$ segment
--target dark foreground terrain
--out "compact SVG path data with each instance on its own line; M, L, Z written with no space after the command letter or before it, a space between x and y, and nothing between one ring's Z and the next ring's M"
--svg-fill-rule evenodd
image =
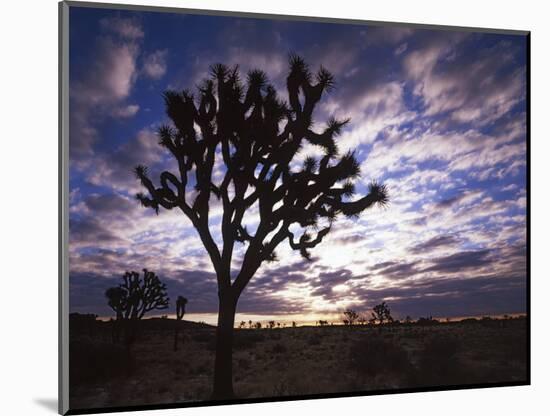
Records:
M338 326L235 330L234 365L234 387L238 398L250 398L332 393L479 383L521 382L527 379L527 324L524 318L502 320L471 320L454 323L413 324L393 326ZM141 322L135 342L127 349L123 340L113 344L111 322L72 322L70 346L70 407L74 409L171 403L208 400L212 386L215 327L184 321L180 323L185 343L174 352L174 329L177 321L166 319L152 319Z

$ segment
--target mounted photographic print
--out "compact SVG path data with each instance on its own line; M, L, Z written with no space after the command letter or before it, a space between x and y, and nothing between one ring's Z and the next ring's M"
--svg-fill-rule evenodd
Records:
M60 413L69 414L349 396L464 388L529 384L529 32L103 4L60 2Z

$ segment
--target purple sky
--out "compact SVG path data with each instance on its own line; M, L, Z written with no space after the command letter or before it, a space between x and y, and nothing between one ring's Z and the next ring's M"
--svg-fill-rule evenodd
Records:
M313 251L314 261L309 263L283 244L277 251L280 262L262 266L239 302L240 317L263 315L311 318L335 315L350 306L362 312L385 299L396 316L459 316L526 312L526 37L518 36L368 26L121 11L70 7L70 303L72 311L110 315L102 293L127 271L147 268L158 273L167 284L172 299L181 294L189 298L188 311L192 314L208 314L217 312L216 284L212 266L193 228L180 212L161 210L159 215L140 206L133 195L142 190L131 169L145 163L154 175L174 165L168 154L157 145L156 128L167 121L161 94L166 89L193 88L207 73L211 63L239 64L243 74L255 67L265 70L284 99L288 52L298 52L315 70L322 64L336 76L336 88L323 98L314 117L319 128L332 115L352 118L338 142L339 150L355 149L362 168L359 195L373 178L388 184L391 202L387 208L374 208L353 220L340 218L330 235ZM220 205L212 200L210 229L219 242ZM313 146L306 146L299 157L321 152ZM254 228L257 212L251 212L245 220Z

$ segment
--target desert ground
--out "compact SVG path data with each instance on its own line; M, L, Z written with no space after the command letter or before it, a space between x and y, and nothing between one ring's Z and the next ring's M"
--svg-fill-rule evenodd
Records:
M251 329L236 329L233 362L234 393L240 398L255 398L428 387L433 386L527 381L527 319L521 318L470 320L459 322L431 322L381 326L373 325L338 325ZM75 409L177 403L208 400L211 392L214 360L215 327L186 321L179 321L184 342L174 352L174 329L178 322L171 319L154 318L141 321L136 339L129 347L123 342L113 343L113 322L71 320L70 359L70 408Z

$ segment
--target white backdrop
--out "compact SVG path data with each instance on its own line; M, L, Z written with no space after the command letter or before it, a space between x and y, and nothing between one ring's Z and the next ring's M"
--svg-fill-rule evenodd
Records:
M0 129L0 219L1 251L0 292L1 318L0 369L2 388L0 392L0 414L46 415L55 413L57 390L57 6L54 0L3 1L1 16L0 111L2 123ZM545 122L550 118L547 102L550 71L548 48L549 36L548 13L542 1L464 0L450 2L421 0L390 0L368 3L355 0L340 0L333 2L282 0L267 2L240 0L167 1L135 0L141 4L346 18L530 30L532 34L532 199L532 359L532 386L522 387L354 398L157 411L146 413L152 415L198 415L251 416L259 414L302 413L325 415L383 412L387 415L413 414L438 415L490 414L494 415L547 414L550 388L548 356L550 352L546 297L550 290L550 280L543 260L547 255L549 193L547 189L549 144Z

